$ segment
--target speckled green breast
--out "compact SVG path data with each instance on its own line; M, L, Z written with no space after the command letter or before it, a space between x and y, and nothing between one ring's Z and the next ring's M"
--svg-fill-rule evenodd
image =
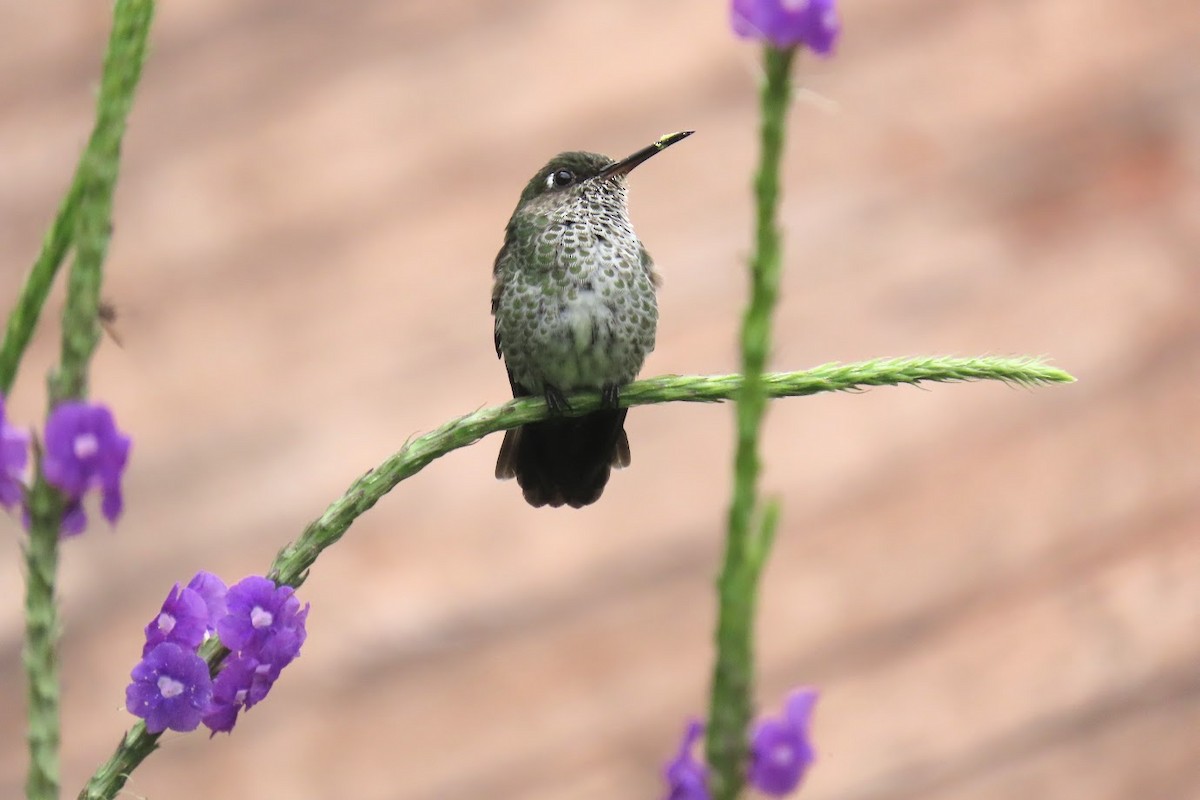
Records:
M497 299L496 316L501 353L515 381L532 393L541 393L547 384L561 391L632 382L654 346L658 313L650 263L628 220L623 186L619 192L591 193L582 190L567 203L525 209L512 219L512 238L497 262L497 276L504 284Z

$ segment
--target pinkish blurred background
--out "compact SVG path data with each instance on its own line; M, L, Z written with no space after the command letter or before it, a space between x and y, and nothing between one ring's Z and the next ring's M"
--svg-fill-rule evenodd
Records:
M761 601L759 702L770 708L795 684L823 687L815 731L821 759L802 795L812 800L1200 799L1200 30L1194 2L865 0L844 3L845 36L836 60L804 59L786 166L787 267L774 360L778 369L904 353L1045 354L1080 378L1076 385L1029 391L985 384L780 401L771 410L764 486L784 500L783 524ZM730 371L749 240L749 172L755 156L757 50L728 33L725 4L690 0L496 3L177 0L161 4L125 150L106 294L119 309L123 349L106 340L95 362L93 394L111 403L136 440L122 524L69 543L63 552L64 794L72 796L129 725L122 694L146 624L172 583L205 567L233 580L262 569L356 476L445 418L508 398L487 315L492 260L522 183L553 153L573 148L623 155L668 131L695 127L697 135L635 174L631 203L638 230L664 273L659 344L643 374ZM582 512L534 510L491 475L499 439L453 454L401 486L320 559L301 595L313 604L305 653L231 737L171 734L127 786L130 798L652 798L686 717L704 710L711 653L712 585L728 497L732 420L729 407L672 405L630 414L634 466L615 476L602 502ZM110 3L0 1L0 307L8 311L89 131ZM23 781L19 528L5 517L0 575L0 797L18 797ZM53 298L9 409L25 425L41 419L43 377L54 356L61 291Z

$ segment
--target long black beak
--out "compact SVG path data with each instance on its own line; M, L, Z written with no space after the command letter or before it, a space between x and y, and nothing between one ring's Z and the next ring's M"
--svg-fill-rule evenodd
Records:
M606 167L600 171L597 177L602 178L607 178L626 175L636 167L668 147L690 136L695 131L682 131L660 137L657 141L618 161Z

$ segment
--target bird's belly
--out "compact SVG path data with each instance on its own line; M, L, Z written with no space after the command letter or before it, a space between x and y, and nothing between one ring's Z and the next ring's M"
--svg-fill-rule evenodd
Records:
M580 291L574 298L564 301L546 327L547 343L552 355L540 363L543 380L561 390L600 387L608 383L621 383L623 375L628 372L634 357L627 326L619 322L617 311L595 291Z
M538 315L510 340L505 332L505 359L517 382L534 392L541 392L547 384L561 390L598 389L608 384L624 384L633 380L654 345L657 311L652 287L646 278L644 287L636 285L635 279L590 280L568 288L557 296L540 298Z

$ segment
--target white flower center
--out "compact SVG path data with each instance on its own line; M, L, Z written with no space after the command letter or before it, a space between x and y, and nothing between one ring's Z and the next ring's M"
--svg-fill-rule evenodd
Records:
M157 684L160 693L163 698L168 699L178 696L183 693L185 687L182 682L165 675L159 677Z
M775 765L784 766L791 764L794 760L794 750L789 744L780 744L772 748L770 754L770 759Z
M160 614L157 620L158 629L164 634L168 634L172 631L176 624L176 619L171 615L164 612Z
M241 689L236 692L234 698L235 703L239 705L244 704L247 695L249 690Z
M81 459L89 458L97 453L99 449L99 443L97 437L91 433L82 433L75 438L73 444L73 451L76 458Z
M258 606L254 606L250 613L250 618L253 628L260 629L268 627L273 623L273 615L268 611Z
M836 12L831 8L822 15L822 26L827 31L832 31L836 29L838 25L838 18Z
M784 10L794 13L804 12L808 8L809 0L781 0L781 5Z

